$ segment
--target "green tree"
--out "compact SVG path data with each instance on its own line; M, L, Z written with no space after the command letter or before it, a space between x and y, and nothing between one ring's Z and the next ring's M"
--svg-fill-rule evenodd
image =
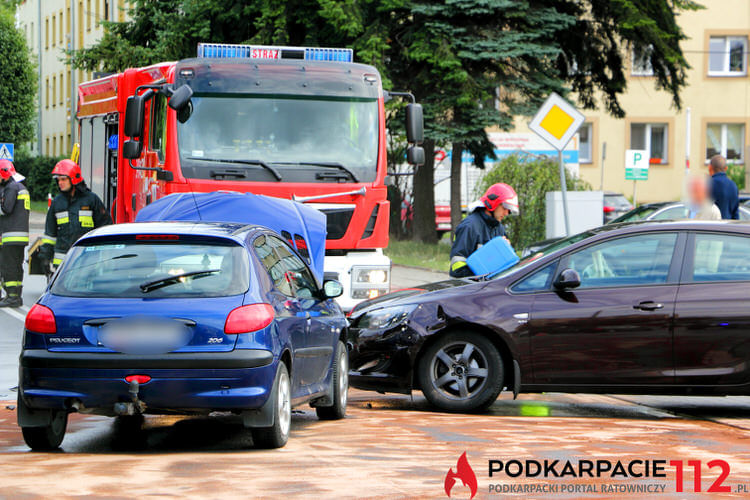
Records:
M0 68L0 120L0 142L11 142L20 147L33 139L35 130L33 121L35 112L36 76L24 35L16 28L11 8L3 2L0 6L0 53L4 54L4 60Z
M507 156L496 163L487 172L477 186L477 197L491 185L498 182L504 182L514 186L519 198L520 217L510 216L503 220L512 245L516 250L520 250L532 243L546 239L546 210L545 201L546 191L560 191L560 179L558 163L550 158L533 156L525 153ZM566 169L566 185L568 190L584 190L592 188L585 181L575 178Z

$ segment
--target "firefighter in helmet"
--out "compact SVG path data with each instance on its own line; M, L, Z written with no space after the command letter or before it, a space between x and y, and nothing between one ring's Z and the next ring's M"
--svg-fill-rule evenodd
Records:
M467 264L467 258L480 247L492 239L499 236L505 236L505 229L501 221L509 214L519 215L519 206L517 194L512 187L504 183L499 183L491 185L481 198L478 205L456 228L455 236L450 255L450 277L464 277L474 275Z
M0 163L0 233L2 233L0 251L0 271L6 296L0 303L0 307L18 307L22 305L22 291L24 248L29 243L29 228L30 196L24 185L14 179L15 169L11 161L3 159Z
M52 201L46 216L45 232L42 238L43 243L40 253L42 259L56 266L60 265L68 250L77 239L94 228L113 223L100 198L87 187L82 176L80 166L70 159L63 159L55 165L52 174L56 181L61 192Z

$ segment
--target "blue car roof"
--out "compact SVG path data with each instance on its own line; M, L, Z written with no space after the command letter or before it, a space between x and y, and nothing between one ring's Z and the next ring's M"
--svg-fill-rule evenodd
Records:
M303 204L290 200L246 193L225 192L195 193L177 193L166 196L141 209L136 218L136 222L155 221L198 221L247 224L264 226L280 234L285 231L292 235L300 235L305 239L310 257L311 268L319 281L324 282L323 262L325 253L326 231L326 216L321 212Z
M238 223L187 222L137 222L117 224L100 227L85 234L79 241L83 241L93 238L123 235L156 234L197 235L229 238L241 244L243 239L235 234L244 227L246 231L254 229L268 229L261 226L250 226Z

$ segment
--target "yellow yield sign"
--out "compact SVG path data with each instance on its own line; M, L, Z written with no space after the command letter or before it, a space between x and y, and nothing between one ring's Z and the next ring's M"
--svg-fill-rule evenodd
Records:
M529 128L553 146L557 151L562 151L583 123L585 118L584 115L564 99L554 92L548 98L531 121Z

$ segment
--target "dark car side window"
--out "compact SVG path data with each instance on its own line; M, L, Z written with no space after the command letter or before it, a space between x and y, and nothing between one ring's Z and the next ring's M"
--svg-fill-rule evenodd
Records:
M750 280L750 238L737 235L699 233L695 235L694 242L692 282L721 281L745 281Z
M532 273L515 284L511 287L511 291L515 293L523 293L549 290L551 279L557 265L557 260Z
M593 245L567 255L562 260L560 269L570 268L577 271L581 279L580 288L610 287L659 284L667 282L670 267L677 237L677 233L649 233L613 239Z
M254 246L259 257L278 290L285 295L305 299L312 298L317 291L317 284L312 274L305 264L291 250L281 239L268 235L264 235L257 238L254 242Z

